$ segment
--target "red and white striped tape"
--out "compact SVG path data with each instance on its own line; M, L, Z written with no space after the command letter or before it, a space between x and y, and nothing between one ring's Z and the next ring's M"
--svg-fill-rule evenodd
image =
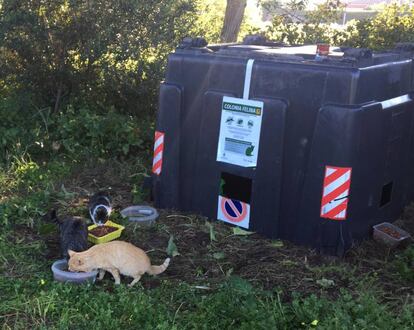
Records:
M320 217L333 220L346 220L347 212L351 180L352 168L346 167L340 167L326 166L323 187L323 193L321 205L321 212Z
M164 145L164 139L165 133L160 132L155 130L154 156L153 159L153 163L152 172L157 175L160 175L162 170L163 153Z

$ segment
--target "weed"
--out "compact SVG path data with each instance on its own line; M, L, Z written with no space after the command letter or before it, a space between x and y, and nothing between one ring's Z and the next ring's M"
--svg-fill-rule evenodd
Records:
M0 205L0 224L4 226L8 226L12 224L24 224L33 227L37 219L44 215L47 208L55 192L54 185L54 181L68 173L70 167L61 163L57 164L53 162L40 165L32 160L28 156L16 158L8 167L0 168L1 175L0 180L1 186L0 191L3 195Z
M393 263L394 268L396 269L401 278L410 282L414 282L414 245L412 245L409 247L404 251L396 256L396 259Z
M84 171L87 179L93 178L92 187L101 183L95 167L91 173L86 168L81 171L67 160L58 158L47 163L20 153L0 169L0 178L2 197L0 205L0 276L0 321L4 328L19 329L73 328L80 329L100 328L105 329L121 328L164 329L262 329L346 329L350 328L377 329L411 329L414 321L412 300L396 295L385 299L385 289L379 284L384 273L379 273L385 262L376 260L378 267L360 268L359 263L316 263L311 260L312 253L305 249L297 250L287 242L264 240L249 232L235 230L218 223L213 223L188 215L162 215L155 226L126 231L124 238L151 252L151 259L164 258L166 244L169 238L168 251L171 255L182 253L174 259L168 271L158 278L144 277L140 286L131 290L122 285L116 288L110 279L93 285L73 286L54 282L52 277L49 244L44 238L55 233L54 227L42 225L41 217L51 205L56 203L78 214L86 212L77 187L90 188L78 182L74 185L63 180ZM114 176L111 180L129 195L133 189L139 198L139 178L143 172L141 161L123 162L110 160L101 164L104 168L103 177ZM412 261L412 247L400 254L392 265L393 273L387 272L386 281L399 269L399 275L394 280L394 287L402 283L399 277L408 275ZM116 211L112 219L120 223L124 222ZM342 280L352 284L344 290ZM267 291L259 288L268 280ZM303 258L304 253L309 255L309 259Z

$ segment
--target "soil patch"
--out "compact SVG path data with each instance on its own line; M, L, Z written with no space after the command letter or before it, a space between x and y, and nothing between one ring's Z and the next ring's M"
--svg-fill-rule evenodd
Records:
M324 256L309 248L297 246L289 242L267 239L257 234L242 236L234 235L232 227L220 222L210 222L208 226L204 217L168 211L160 211L160 217L153 226L138 226L134 224L123 223L126 227L119 239L131 242L146 251L154 265L162 264L167 256L166 249L171 235L179 254L173 258L167 271L158 277L144 276L141 282L144 287L149 288L157 287L163 281L184 281L193 285L213 288L222 284L225 279L233 275L239 276L268 290L276 290L282 293L282 298L287 299L293 291L306 295L313 293L318 294L323 293L334 298L340 294L340 289L344 288L356 293L366 289L366 282L380 292L384 292L383 297L385 301L398 301L402 299L414 299L414 286L402 279L393 265L393 261L402 250L391 250L370 239L360 243L354 247L342 258ZM131 184L124 184L126 169L122 175L121 170L95 167L86 171L77 171L74 178L65 183L66 190L78 192L77 197L67 204L67 210L87 210L87 202L86 193L111 185L115 203L115 211L132 204ZM395 224L414 236L414 206L410 206ZM48 238L48 245L53 251L44 253L47 259L56 254L58 250L55 240ZM36 239L35 235L28 236ZM130 278L123 281L128 283Z

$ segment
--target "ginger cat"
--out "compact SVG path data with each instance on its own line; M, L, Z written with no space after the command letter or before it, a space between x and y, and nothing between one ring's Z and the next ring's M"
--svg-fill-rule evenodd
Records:
M170 258L167 258L161 266L152 266L149 258L143 250L127 242L121 241L113 241L111 242L95 245L89 249L83 252L68 251L70 258L68 263L69 271L75 271L88 272L94 270L99 269L99 274L98 279L101 281L106 271L110 272L114 278L116 284L120 284L120 274L133 277L133 281L128 285L131 287L138 282L143 274L147 273L151 275L156 275L165 271L170 263Z

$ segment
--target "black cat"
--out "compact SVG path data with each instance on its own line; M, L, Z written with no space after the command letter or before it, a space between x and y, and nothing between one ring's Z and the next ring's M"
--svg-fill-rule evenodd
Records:
M87 225L84 219L80 217L71 217L69 216L61 219L57 215L56 210L52 210L49 215L50 220L54 222L59 226L60 236L60 241L61 253L63 257L67 259L69 258L68 253L68 249L78 252L84 251L88 249L88 241L87 243L88 232Z
M111 200L107 192L101 191L95 194L90 198L88 206L89 207L89 211L91 218L95 223L99 224L103 224L110 219L109 218L112 211Z

